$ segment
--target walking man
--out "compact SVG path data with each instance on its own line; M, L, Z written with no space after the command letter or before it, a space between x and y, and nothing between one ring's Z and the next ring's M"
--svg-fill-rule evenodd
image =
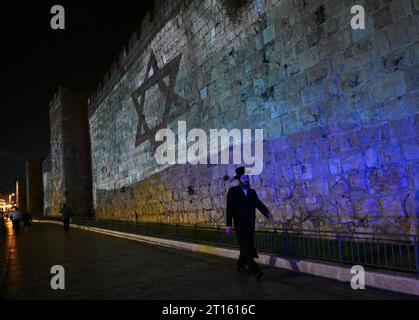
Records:
M239 185L229 189L227 196L227 204L226 208L227 214L227 222L226 233L231 233L233 229L232 222L234 222L234 227L240 248L240 254L237 266L237 271L245 271L245 265L247 265L251 273L259 280L263 275L253 258L259 258L255 248L254 237L256 212L255 207L267 218L271 219L273 218L268 209L259 199L256 191L250 188L249 176L245 174L245 167L240 167L235 170L237 175L233 178L239 180Z
M60 212L61 213L63 217L64 229L66 231L70 230L69 229L70 224L72 215L72 209L65 204L63 204L63 206Z
M22 215L18 208L15 208L12 213L11 212L10 218L12 221L13 228L17 234L19 232L20 224L20 220L22 219Z

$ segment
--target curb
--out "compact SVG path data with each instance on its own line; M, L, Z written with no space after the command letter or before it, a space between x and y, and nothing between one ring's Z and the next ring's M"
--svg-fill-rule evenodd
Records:
M259 258L255 260L262 265L298 272L350 283L351 279L354 275L350 272L352 267L306 260L299 260L261 253L258 252ZM234 249L230 249L201 244L141 235L92 227L83 226L72 224L73 228L117 237L157 245L213 255L226 258L237 259L239 256L239 251ZM406 294L415 295L419 296L419 279L415 276L375 272L365 270L365 286ZM61 222L46 220L39 220L38 223L62 224Z

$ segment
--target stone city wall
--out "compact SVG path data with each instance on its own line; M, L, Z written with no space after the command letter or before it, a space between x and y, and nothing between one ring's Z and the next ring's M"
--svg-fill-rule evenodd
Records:
M21 212L25 212L27 209L27 201L26 184L26 180L18 179L16 181L16 204L18 208Z
M43 193L44 197L43 201L44 211L44 215L47 216L51 215L52 207L52 182L51 165L52 165L51 161L51 157L49 154L44 160L42 165L43 187Z
M72 208L75 215L84 216L91 215L92 209L91 168L90 145L88 124L87 97L85 93L77 94L64 87L60 87L50 104L51 172L51 215L59 215L62 205L65 203ZM45 188L49 188L46 184Z
M236 165L158 165L154 158L156 130L167 127L176 130L179 119L187 122L188 129L264 129L264 171L259 175L250 177L252 185L275 216L278 226L331 230L413 232L419 217L419 117L418 111L419 57L419 9L417 1L258 0L248 1L194 0L178 1L156 1L155 9L142 22L140 30L134 34L89 101L94 206L97 217L222 226L225 222L226 191L235 183L232 179ZM356 4L363 4L366 11L366 30L352 30L350 8ZM257 227L272 227L260 214Z

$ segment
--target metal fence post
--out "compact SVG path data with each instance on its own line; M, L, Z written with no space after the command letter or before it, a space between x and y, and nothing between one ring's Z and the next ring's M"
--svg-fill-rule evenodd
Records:
M419 253L418 240L416 234L414 237L415 257L416 255L416 269L418 276L419 274Z
M289 256L289 238L288 231L289 230L285 229L284 236L285 246L285 250L286 256Z
M340 231L337 235L338 240L338 244L339 258L341 262L343 260L342 245L342 237Z

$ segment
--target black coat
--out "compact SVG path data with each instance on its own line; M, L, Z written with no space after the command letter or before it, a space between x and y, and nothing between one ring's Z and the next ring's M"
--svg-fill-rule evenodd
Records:
M232 222L234 222L234 227L238 240L240 248L240 253L245 256L257 258L258 256L255 248L254 239L256 208L264 215L268 217L269 210L259 199L255 190L249 188L246 196L240 185L229 189L227 196L227 205L226 209L227 213L227 226L232 226Z

